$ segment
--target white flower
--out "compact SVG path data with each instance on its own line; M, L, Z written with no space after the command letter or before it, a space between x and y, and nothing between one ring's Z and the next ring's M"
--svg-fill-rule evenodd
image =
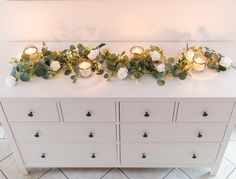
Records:
M232 64L232 59L229 57L223 57L220 59L220 63L219 61L220 66L222 66L226 68L229 68Z
M122 80L126 78L128 74L128 69L126 68L120 68L118 71L118 75L117 73L118 79Z
M152 51L150 54L150 56L152 60L152 61L156 61L160 59L160 53L157 51Z
M91 60L95 60L99 54L99 49L95 49L97 50L91 50L89 54L86 56Z
M186 54L186 58L189 62L193 62L193 59L195 55L194 51L190 50L188 50Z
M13 87L16 85L16 81L17 82L15 77L11 75L7 76L5 79L5 83L8 85L6 86Z
M161 73L162 72L166 71L165 70L165 64L161 63L163 64L160 64L156 65L156 70Z
M58 62L60 61L52 61L50 65L51 70L55 72L59 70L61 67L60 63Z

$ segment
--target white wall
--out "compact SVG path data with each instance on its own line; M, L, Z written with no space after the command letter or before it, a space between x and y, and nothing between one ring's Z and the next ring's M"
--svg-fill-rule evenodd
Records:
M102 41L106 40L127 41L184 41L188 40L207 41L236 41L236 0L88 0L66 1L12 1L0 0L0 37L2 40L23 41L77 41L81 40Z

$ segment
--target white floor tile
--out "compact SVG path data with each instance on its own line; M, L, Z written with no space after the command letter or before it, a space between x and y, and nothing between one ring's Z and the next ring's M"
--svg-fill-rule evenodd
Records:
M23 176L21 172L19 170L16 162L13 155L10 156L0 163L0 168L7 177L9 179L36 179L44 173L45 173L44 169L33 169L28 176Z
M228 145L227 149L225 153L225 157L231 161L236 165L236 141L230 141Z
M231 140L235 140L236 142L236 127L234 127L233 132L231 136Z
M104 177L104 174L108 172L111 169L103 168L90 168L92 169L86 168L63 168L62 171L71 179L100 179L103 175Z
M121 169L125 172L124 173L132 179L161 179L169 172L170 172L171 169L163 168L154 168L150 169L146 168L136 168L132 169L128 168Z
M112 169L109 173L105 175L102 179L128 179L128 177L127 177L118 169Z
M3 174L0 170L0 179L7 179Z
M225 159L223 159L222 163L218 172L217 176L211 176L210 173L210 169L204 168L200 168L196 169L196 168L191 169L187 168L181 169L189 176L194 179L226 179L229 174L235 169L235 167L232 163Z
M0 126L0 139L6 138L5 137L5 133L3 127Z
M165 178L166 179L189 179L189 177L185 175L182 171L176 168L177 169L175 169L168 174Z
M7 141L3 140L2 142L0 139L0 161L7 156L12 153Z
M67 179L67 178L59 169L55 168L51 169L47 172L47 173L40 177L40 179Z

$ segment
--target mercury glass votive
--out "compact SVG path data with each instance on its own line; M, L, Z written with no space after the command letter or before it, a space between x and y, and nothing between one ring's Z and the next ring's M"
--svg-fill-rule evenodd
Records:
M32 56L30 55L36 55L34 54L38 53L38 51L37 47L33 46L28 46L30 47L26 47L23 52L24 54L28 55Z
M206 64L206 60L204 56L198 56L193 59L192 69L195 71L200 72L204 71Z
M87 77L91 76L92 72L92 63L88 60L84 60L80 62L78 66L79 68L79 72L81 76L81 77L85 78L89 78Z
M144 51L143 47L139 46L135 46L131 48L130 51L132 55L141 55L145 52Z

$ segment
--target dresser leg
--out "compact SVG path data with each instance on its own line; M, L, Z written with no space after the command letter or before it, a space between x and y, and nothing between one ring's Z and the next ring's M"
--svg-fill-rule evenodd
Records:
M219 166L215 166L212 168L211 169L210 173L212 176L216 176L218 172L219 168Z

